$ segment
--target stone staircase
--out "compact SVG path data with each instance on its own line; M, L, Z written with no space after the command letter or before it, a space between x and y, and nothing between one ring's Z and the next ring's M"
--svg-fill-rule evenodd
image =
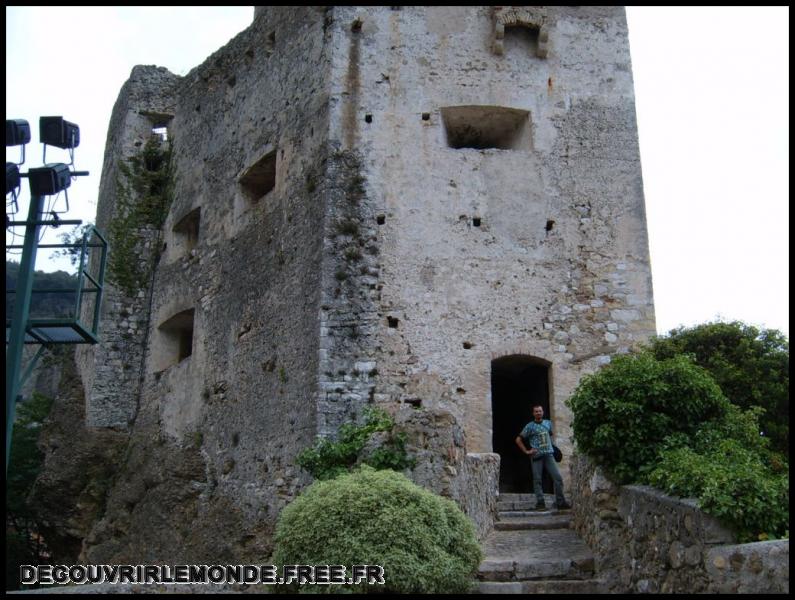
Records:
M548 508L544 511L534 511L535 497L531 494L500 494L497 505L498 515L494 530L483 543L485 558L479 567L477 589L478 593L601 593L603 583L594 575L594 557L587 545L570 526L571 514L569 510L560 511L554 508L554 496L547 495L545 501Z

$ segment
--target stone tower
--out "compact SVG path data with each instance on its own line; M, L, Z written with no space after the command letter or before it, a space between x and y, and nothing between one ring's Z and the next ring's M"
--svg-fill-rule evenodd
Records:
M257 7L253 24L183 78L156 67L136 67L119 95L109 129L98 218L98 227L108 229L121 212L117 180L123 160L139 153L154 129L166 131L173 148L173 199L163 227L141 225L134 232L138 260L151 267L149 279L133 292L111 288L101 328L106 344L79 352L88 426L126 431L128 447L103 514L84 543L83 558L100 563L266 559L276 515L310 480L294 463L297 453L375 403L395 414L419 460L411 478L458 501L483 534L489 529L496 492L529 489L528 466L515 451L513 440L539 401L554 421L557 444L571 457L570 413L564 403L582 376L654 333L654 311L626 20L621 7L344 7Z

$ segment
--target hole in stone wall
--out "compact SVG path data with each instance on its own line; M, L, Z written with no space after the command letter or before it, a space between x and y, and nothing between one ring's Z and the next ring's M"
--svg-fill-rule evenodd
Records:
M154 349L153 356L156 366L156 371L162 371L170 366L178 363L192 355L195 309L187 309L173 316L158 326L160 344Z
M422 120L424 121L428 121L430 118L430 113L424 112L426 113L422 113Z
M365 117L365 122L368 123L372 123L373 118L371 114L366 114Z
M417 398L413 398L409 399L405 399L404 402L405 403L410 405L414 408L420 408L422 403L421 399Z
M388 326L391 328L397 328L400 320L394 317L388 316L387 318L388 322Z
M494 106L456 106L442 108L441 113L447 141L449 147L457 149L465 148L482 149L490 148L515 150L530 149L530 141L529 112L525 110Z
M504 33L504 46L506 54L513 51L528 54L531 56L536 56L538 51L539 41L539 30L538 26L523 25L506 25Z
M376 216L377 224L381 225L385 224L385 215L381 214L381 215Z
M467 341L463 342L463 348L466 349L471 349L473 346L474 345L470 342Z
M231 88L235 86L236 84L236 77L234 74L226 79L228 86Z
M554 226L555 222L554 220L547 220L545 228L546 231L548 232L552 230Z
M177 251L181 254L187 254L195 247L198 241L200 224L200 207L197 207L182 218L173 228L175 244Z
M481 219L478 217L473 217L473 226L476 227L480 227L481 223Z
M168 137L167 130L167 126L162 126L158 127L152 127L152 134L159 136L162 141L167 141Z
M266 40L265 49L268 56L269 56L274 52L275 44L275 32L270 32L267 36Z
M363 20L357 16L352 23L351 27L351 31L355 33L357 33L361 31Z
M256 202L273 189L275 185L276 173L276 150L273 150L264 156L248 169L240 178L239 182L245 194L251 202Z

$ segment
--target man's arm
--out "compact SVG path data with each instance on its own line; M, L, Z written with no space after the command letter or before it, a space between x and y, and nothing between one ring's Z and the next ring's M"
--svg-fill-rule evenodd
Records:
M524 444L521 436L517 436L515 439L515 442L522 452L527 455L531 456L537 452L533 447L529 451Z

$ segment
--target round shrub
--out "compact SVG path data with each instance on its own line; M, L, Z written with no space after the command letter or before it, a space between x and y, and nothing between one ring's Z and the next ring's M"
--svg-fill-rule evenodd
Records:
M615 357L612 362L594 374L584 377L568 402L574 414L572 426L578 448L596 460L621 484L638 481L642 466L652 464L655 460L658 447L667 436L678 433L692 436L705 421L719 419L725 414L729 404L712 378L688 357L680 355L664 360L656 360L650 353L644 353Z
M328 481L316 481L282 511L276 528L272 564L345 565L348 569L355 564L381 565L384 569L384 585L324 586L306 591L333 591L413 593L448 593L469 591L482 556L472 524L453 501L436 495L416 485L398 472L387 470L378 471L364 465L357 470Z

